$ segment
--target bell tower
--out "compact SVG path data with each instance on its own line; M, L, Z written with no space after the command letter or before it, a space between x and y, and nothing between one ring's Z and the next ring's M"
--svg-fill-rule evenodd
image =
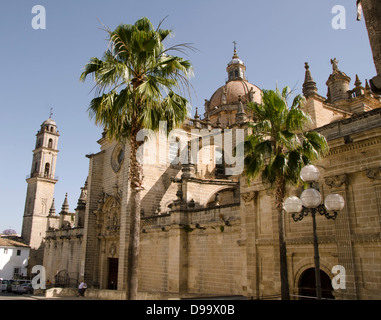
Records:
M30 254L29 267L31 268L35 265L42 265L44 248L43 243L43 238L45 234L47 226L47 218L49 214L49 209L52 205L54 194L54 189L55 185L58 180L55 176L55 172L58 150L57 148L59 135L55 121L51 118L52 114L50 112L50 117L41 124L41 128L36 135L36 143L33 155L31 170L26 180L28 185L27 190L23 220L22 231L22 239L31 246Z

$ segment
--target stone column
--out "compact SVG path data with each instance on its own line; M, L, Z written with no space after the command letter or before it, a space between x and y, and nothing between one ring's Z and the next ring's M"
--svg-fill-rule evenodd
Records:
M95 155L89 155L90 161L88 183L89 189L85 214L84 233L80 261L80 271L79 280L84 279L89 287L99 287L99 279L98 275L99 263L99 246L97 222L97 218L94 212L98 207L98 200L100 199L100 195L102 191L102 182L103 178L102 174L102 170L104 158L104 153L102 152Z
M377 204L378 218L379 231L381 232L381 167L379 168L368 169L366 172L367 177L372 181L374 188L374 193L376 197Z
M181 293L186 293L188 288L188 257L189 253L188 246L188 238L189 234L181 225L188 223L187 218L187 213L183 211L173 211L171 214L171 225L169 229L168 263L168 292Z
M247 296L255 298L259 298L260 294L259 290L258 269L257 255L256 234L256 221L257 207L258 191L253 191L249 192L245 192L241 194L241 214L245 215L240 218L246 223L242 223L242 235L244 235L243 239L238 242L238 246L245 246L246 252L246 275L247 289Z
M338 175L325 178L325 183L330 187L325 195L326 197L328 193L339 193L345 200L345 206L343 210L339 212L335 221L335 235L337 247L338 260L338 264L345 268L346 276L346 289L341 289L339 292L335 292L335 296L344 299L354 300L358 298L357 287L357 282L355 276L355 265L352 241L351 237L352 235L349 218L351 210L354 210L347 192L348 178L346 174Z

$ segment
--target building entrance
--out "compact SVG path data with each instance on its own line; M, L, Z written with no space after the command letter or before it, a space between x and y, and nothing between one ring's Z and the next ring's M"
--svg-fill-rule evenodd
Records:
M305 270L301 276L299 280L299 291L300 299L316 299L316 293L315 272L315 268L310 268ZM322 291L322 299L335 299L332 293L333 291L331 280L330 278L324 271L320 270L321 285Z
M108 284L107 289L113 290L117 290L118 272L118 258L108 258Z

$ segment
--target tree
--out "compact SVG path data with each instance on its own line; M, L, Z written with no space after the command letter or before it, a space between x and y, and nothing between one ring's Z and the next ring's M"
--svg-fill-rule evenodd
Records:
M371 86L373 91L378 94L381 94L381 18L380 20L381 12L381 2L378 0L358 0L356 1L358 8L358 21L361 16L361 9L363 11L367 29L374 62L376 68L377 74L376 76L369 80Z
M133 300L137 298L138 284L138 264L140 240L140 219L141 191L143 187L143 165L137 158L137 151L142 142L136 141L137 134L142 129L159 130L159 121L167 121L168 132L173 128L181 125L188 115L188 100L182 96L190 87L189 78L192 73L191 61L169 54L173 51L184 53L186 49L194 49L188 44L180 44L164 49L163 41L171 35L173 31L160 28L161 22L156 30L148 18L142 18L131 25L121 24L113 31L106 29L109 35L109 48L104 54L102 59L91 58L80 77L80 81L85 81L86 77L91 74L95 82L96 89L96 96L91 102L88 110L91 116L95 118L95 123L107 127L107 135L111 139L128 143L130 147L129 160L129 174L131 193L131 222L128 255L128 271L127 275L128 299Z
M300 108L304 102L304 96L298 95L294 98L290 109L287 102L290 92L289 88L285 87L282 91L262 90L262 103L248 103L248 107L253 113L254 123L249 125L252 129L245 142L245 171L249 182L260 175L264 184L275 189L275 204L278 214L279 247L280 257L281 289L282 299L289 300L289 295L286 254L286 245L284 237L283 208L287 184L297 184L300 180L299 176L301 168L322 156L328 151L328 145L325 137L314 131L303 132L304 127L312 120Z
M18 233L13 229L7 229L2 232L4 235L15 235Z

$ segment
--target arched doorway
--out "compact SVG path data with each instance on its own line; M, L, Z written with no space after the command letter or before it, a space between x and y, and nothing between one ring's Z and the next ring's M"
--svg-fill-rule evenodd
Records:
M315 272L315 268L309 268L304 271L301 276L299 280L299 291L300 299L312 299L316 298L316 291ZM320 270L321 285L322 293L322 299L335 299L332 293L333 290L331 280L330 278L324 271Z

